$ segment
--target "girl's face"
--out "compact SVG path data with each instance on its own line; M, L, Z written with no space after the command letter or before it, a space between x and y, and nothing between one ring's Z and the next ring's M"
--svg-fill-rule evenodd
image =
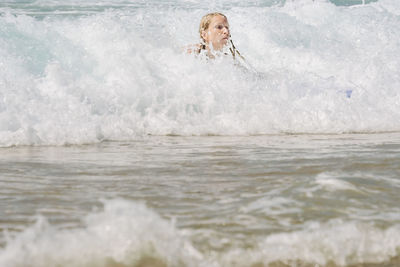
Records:
M214 50L220 50L222 49L224 45L226 45L230 37L229 24L227 20L224 16L217 15L212 18L210 23L208 29L204 31L202 31L202 35L201 35L207 44L212 44Z

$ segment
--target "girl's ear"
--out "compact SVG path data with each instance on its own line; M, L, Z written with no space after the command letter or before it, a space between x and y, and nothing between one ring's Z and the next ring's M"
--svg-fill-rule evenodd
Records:
M207 32L203 30L201 33L201 37L206 41L207 40L206 36L207 38Z

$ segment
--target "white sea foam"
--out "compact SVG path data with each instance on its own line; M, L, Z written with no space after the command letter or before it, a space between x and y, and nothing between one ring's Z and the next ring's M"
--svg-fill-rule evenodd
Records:
M240 211L246 213L255 211L257 212L261 212L265 214L270 216L272 215L276 215L288 213L296 213L302 211L298 207L299 203L297 203L286 198L280 197L264 197L252 202L247 205L240 208Z
M258 244L260 250L254 251L243 257L243 252L239 250L230 252L226 257L227 262L233 263L233 259L241 264L247 261L259 262L267 264L273 262L280 262L295 266L299 263L304 263L315 264L323 266L329 263L344 266L353 264L372 263L380 263L389 261L391 257L397 256L400 248L399 236L400 238L400 226L397 225L387 229L380 229L371 225L361 223L349 222L345 222L338 220L334 220L324 224L318 223L310 223L302 230L289 233L282 233L270 235Z
M94 211L84 218L82 228L61 229L51 225L41 216L34 225L13 237L9 237L5 247L0 249L0 266L34 266L140 266L149 263L159 266L247 266L258 263L282 262L289 264L304 263L324 265L329 262L342 266L351 264L370 263L382 263L397 255L400 249L400 225L395 225L385 229L366 223L337 220L333 220L326 223L312 222L305 225L303 229L287 233L283 232L256 237L253 241L253 248L235 246L227 250L201 252L191 243L191 237L200 233L190 229L179 229L171 222L162 218L144 205L120 199L104 201L104 210ZM209 234L204 237L211 243L222 242ZM224 242L231 242L233 236L228 236Z
M47 14L40 17L33 17L5 9L0 18L0 146L40 144L93 143L106 139L117 140L131 140L147 134L156 135L176 134L181 135L245 135L279 133L330 133L400 131L399 93L400 81L399 39L400 31L396 0L388 0L363 6L339 7L325 1L305 1L289 1L283 6L230 5L225 11L231 24L233 40L255 70L244 71L235 67L227 60L205 63L183 53L181 47L198 41L196 30L199 18L209 10L195 5L181 4L162 10L151 4L108 9L82 16L75 16Z
M358 188L349 182L343 180L339 178L337 174L333 173L321 173L320 175L319 173L315 179L316 184L318 184L320 188L321 187L330 191L341 190L349 190L357 192L361 192Z
M105 201L104 211L90 213L84 220L85 228L79 229L59 229L50 225L42 216L37 220L36 224L27 229L13 240L9 240L7 246L0 250L0 266L12 267L17 266L59 266L111 266L115 265L136 266L147 259L157 260L152 264L166 264L170 266L189 266L201 259L201 255L193 248L191 244L182 237L171 222L165 220L142 204L133 203L121 200Z

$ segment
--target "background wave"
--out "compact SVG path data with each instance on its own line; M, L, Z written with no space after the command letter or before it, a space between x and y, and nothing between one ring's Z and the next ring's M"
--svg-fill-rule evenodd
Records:
M399 72L400 4L394 0L386 0L348 7L336 5L328 1L303 1L250 1L247 5L214 1L205 5L195 1L179 1L166 4L139 1L124 5L117 1L102 2L92 5L90 1L74 1L60 9L60 1L35 1L23 5L16 1L0 7L0 146L25 145L79 144L99 142L103 140L131 140L146 135L243 135L297 133L383 132L400 130ZM222 59L208 64L182 52L182 46L198 42L197 29L200 17L210 10L221 10L228 16L235 44L253 67L250 72L236 67L228 60Z

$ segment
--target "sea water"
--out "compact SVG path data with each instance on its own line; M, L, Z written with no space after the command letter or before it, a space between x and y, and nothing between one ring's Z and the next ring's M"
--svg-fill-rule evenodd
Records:
M172 1L82 0L7 0L0 3L0 267L27 266L400 266L400 260L400 97L400 2L396 0L360 1L295 0L213 1L181 0ZM240 67L228 58L206 61L184 53L185 45L198 43L198 22L203 15L213 11L223 12L229 18L232 40L247 62Z

